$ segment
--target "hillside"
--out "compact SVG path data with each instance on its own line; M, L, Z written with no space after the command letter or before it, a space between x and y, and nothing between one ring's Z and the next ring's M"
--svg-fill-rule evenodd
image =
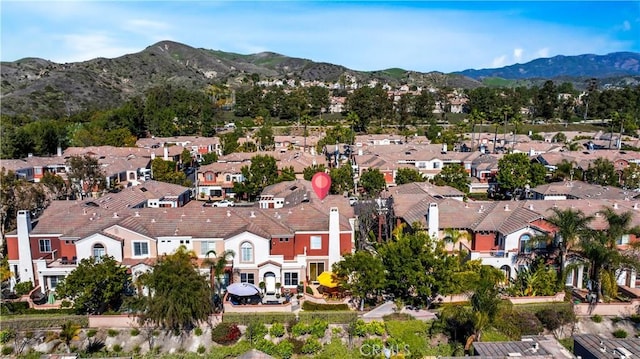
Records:
M549 58L539 58L524 64L517 64L499 68L474 70L476 69L469 69L458 73L464 76L476 79L490 78L517 79L529 79L536 78L551 79L559 77L583 77L587 78L592 77L599 78L633 76L640 76L640 53L626 52L618 52L605 55L597 55L589 54L574 56L557 56Z
M27 58L12 62L2 62L0 72L2 81L1 94L1 110L3 114L24 114L30 116L64 116L87 109L104 109L117 106L130 97L143 94L148 88L167 83L199 89L211 83L224 83L237 87L247 83L246 78L256 73L261 78L289 78L309 81L314 80L337 82L344 74L354 77L363 84L375 79L392 84L409 83L421 86L479 87L482 83L459 75L448 75L440 73L420 73L397 69L368 72L353 71L343 66L290 57L270 52L246 55L196 48L170 41L162 41L147 48L141 52L112 59L98 58L83 62L60 64L37 58Z
M201 89L210 84L228 84L232 89L252 83L249 79L258 75L260 79L292 79L308 81L316 80L334 83L345 77L354 78L362 85L374 80L392 85L406 84L410 85L457 88L473 88L481 86L538 85L549 78L572 82L579 88L584 84L584 79L591 77L606 78L610 84L640 84L640 53L617 53L606 55L557 56L550 59L538 59L525 64L519 64L498 69L468 70L458 73L446 74L438 72L423 73L397 68L368 72L354 71L343 66L287 56L270 52L246 55L192 47L171 41L163 41L147 47L144 51L112 59L98 58L83 62L61 64L37 58L27 58L12 62L2 62L0 69L1 85L0 91L1 113L9 115L19 114L31 117L63 117L89 109L106 109L118 106L131 97L144 94L149 88L166 84Z

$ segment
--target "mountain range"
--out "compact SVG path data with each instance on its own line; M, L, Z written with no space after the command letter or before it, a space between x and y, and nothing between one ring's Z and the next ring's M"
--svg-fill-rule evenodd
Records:
M532 85L548 79L560 79L573 82L579 87L585 79L595 77L614 84L621 83L640 84L640 53L623 52L601 55L558 56L495 69L469 70L448 74L437 72L424 73L396 68L369 72L355 71L339 65L314 61L268 52L247 55L197 48L171 41L163 41L147 47L144 51L112 59L98 58L82 62L60 64L38 58L27 58L12 62L2 62L0 69L1 84L0 88L1 112L5 114L20 114L37 117L48 116L62 116L88 109L104 109L118 106L130 97L143 94L148 88L168 83L196 88L201 88L212 83L225 83L232 87L237 87L247 83L247 79L257 74L260 78L314 80L336 83L345 75L353 77L361 84L376 80L394 85L403 84L438 87L469 88L484 86L488 79L501 78L512 84Z

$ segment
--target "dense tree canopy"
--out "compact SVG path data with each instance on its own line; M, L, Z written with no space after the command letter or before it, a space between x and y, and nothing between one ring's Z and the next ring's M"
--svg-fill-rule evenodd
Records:
M69 168L67 175L73 192L79 197L83 197L93 192L99 192L106 188L106 180L104 172L98 161L98 159L89 155L82 156L72 156L66 161Z
M359 181L359 185L369 196L374 197L378 196L386 187L386 182L384 176L379 169L375 168L369 168L362 172Z
M151 272L145 274L140 278L141 284L149 289L149 296L142 298L143 307L141 319L142 323L149 323L160 328L176 332L182 330L191 330L201 321L206 321L213 311L212 296L212 289L206 277L199 273L195 255L182 246L175 253L161 257Z
M516 153L512 154L508 154L499 160L498 165L498 169L497 179L501 192L509 197L514 196L518 196L523 193L527 185L531 188L544 183L546 172L545 167L538 163L532 163L526 154L522 153Z
M463 165L457 164L450 164L443 167L442 171L435 176L434 175L433 183L439 186L450 186L459 190L465 193L469 193L469 188L470 178Z
M80 313L87 314L100 314L106 311L119 309L123 301L125 289L130 280L127 272L127 268L121 265L112 256L105 256L98 258L91 257L81 260L77 267L64 279L60 282L56 288L56 294L59 298L68 299L73 302L73 308Z
M399 168L396 173L395 182L398 185L415 182L423 182L427 179L416 169L412 168Z
M358 122L354 124L354 130L358 131L365 132L371 121L375 119L383 119L389 117L393 108L393 104L386 91L380 84L374 87L365 86L357 89L347 97L346 107L348 112L355 112L358 116Z
M266 187L278 182L279 178L279 174L276 162L276 159L268 155L256 155L251 160L251 166L242 166L241 171L244 181L234 183L234 191L238 196L243 197L251 201L255 199L262 191Z
M360 299L362 304L368 297L374 297L382 291L385 287L385 268L380 257L376 256L366 251L357 251L356 253L345 255L341 261L334 264L332 270L342 281L343 288L352 292L354 297Z

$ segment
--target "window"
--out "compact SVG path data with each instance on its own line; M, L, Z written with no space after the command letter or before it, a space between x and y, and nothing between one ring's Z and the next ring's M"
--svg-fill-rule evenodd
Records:
M289 238L280 238L279 241L282 242L289 242Z
M530 253L531 251L531 246L529 242L531 238L532 237L528 234L523 234L520 238L520 253Z
M252 262L253 260L253 248L252 244L248 242L243 242L240 249L241 255L241 262Z
M231 176L230 175L226 175L226 182L231 182Z
M97 259L98 259L106 255L106 251L104 246L102 244L98 243L93 246L93 257Z
M45 253L52 252L51 247L51 240L49 239L42 239L40 240L39 241L39 249L41 253Z
M147 242L133 242L134 256L145 256L149 255L149 251L148 244Z
M59 277L57 276L51 276L50 279L50 289L55 289L59 281Z
M433 164L433 168L435 169L439 169L440 167L440 163L438 162L434 162Z
M255 284L254 279L254 274L252 273L241 273L240 276L240 281L244 283L248 283Z
M617 245L623 245L628 244L630 240L630 236L628 234L626 235L622 235L621 238L616 241Z
M206 173L205 178L206 176L206 181L213 181L213 173Z
M284 275L284 285L287 286L294 286L298 285L299 282L298 277L298 273L296 272L285 272Z
M215 242L213 241L203 241L205 242L201 242L201 254L206 256L210 251L215 251Z
M322 249L322 237L320 236L311 236L310 241L310 249Z
M317 276L324 272L325 264L324 262L313 262L309 263L309 276L311 281L315 281L317 280Z

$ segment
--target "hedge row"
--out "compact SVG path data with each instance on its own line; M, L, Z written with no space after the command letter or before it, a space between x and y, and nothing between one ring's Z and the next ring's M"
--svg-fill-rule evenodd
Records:
M60 328L64 322L71 322L82 327L88 327L88 317L80 315L52 316L43 316L39 317L17 318L2 318L2 329L26 330L47 329L53 329Z
M333 324L347 324L355 321L358 317L358 313L353 311L309 311L301 311L299 314L299 321L308 323L313 321L318 320L326 321Z
M317 303L309 301L304 301L303 306L302 304L302 309L306 311L345 311L349 310L348 304L333 304Z
M227 313L223 314L223 322L235 323L246 326L252 323L270 324L277 323L286 323L295 320L295 313L273 312L266 312L264 313Z
M8 302L0 304L0 314L4 316L9 315L21 315L23 314L36 315L67 314L74 314L76 313L74 309L66 308L41 310L30 308L28 302L21 301L19 302Z

